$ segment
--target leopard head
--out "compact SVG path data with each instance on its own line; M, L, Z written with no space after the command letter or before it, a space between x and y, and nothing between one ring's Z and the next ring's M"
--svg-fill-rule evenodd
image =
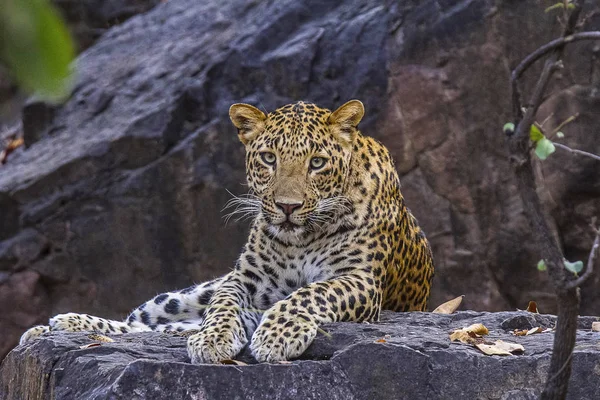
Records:
M282 107L266 115L258 109L248 104L233 104L229 113L233 124L237 127L239 138L246 148L246 163L247 181L256 201L260 201L260 212L274 234L287 233L297 234L316 231L336 221L338 214L348 212L351 205L345 196L354 144L358 134L357 126L364 115L364 105L356 99L346 103L333 112L309 103L300 102Z

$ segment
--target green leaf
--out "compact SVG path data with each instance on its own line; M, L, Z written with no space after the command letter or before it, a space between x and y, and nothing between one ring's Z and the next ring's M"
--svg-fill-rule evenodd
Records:
M510 122L507 123L503 125L503 132L506 134L510 134L514 133L515 127L514 123Z
M564 260L564 265L567 270L575 274L577 274L583 270L584 265L582 261L577 261L572 263L565 259Z
M0 0L0 56L6 62L18 83L27 90L35 92L41 98L48 101L59 101L64 99L68 96L70 91L71 75L70 66L75 54L73 42L63 22L51 4L45 0Z
M564 138L564 136L565 136L563 132L559 131L556 134L557 138Z
M547 13L553 10L561 8L564 8L564 3L562 2L557 2L551 6L547 7L544 12Z
M537 269L540 271L545 271L547 270L547 266L546 265L545 260L541 259L537 264Z
M555 151L555 147L553 143L545 137L536 142L535 154L542 160L544 160L551 154Z
M530 139L534 142L536 142L540 140L545 137L543 133L541 131L536 125L532 124L530 130Z

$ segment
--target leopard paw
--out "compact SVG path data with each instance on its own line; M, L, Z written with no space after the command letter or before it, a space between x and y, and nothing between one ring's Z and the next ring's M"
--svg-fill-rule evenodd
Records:
M318 326L313 320L306 316L298 314L294 315L277 312L266 313L261 324L254 333L250 347L253 355L258 362L272 362L283 361L298 357L308 348L317 334Z
M29 329L20 337L19 343L20 345L37 339L47 332L51 331L50 330L49 326L39 325L33 327Z
M247 344L247 339L245 333L242 329L234 331L230 329L223 329L216 327L210 327L188 337L187 350L193 364L197 364L208 363L212 364L227 360L233 359L243 348Z

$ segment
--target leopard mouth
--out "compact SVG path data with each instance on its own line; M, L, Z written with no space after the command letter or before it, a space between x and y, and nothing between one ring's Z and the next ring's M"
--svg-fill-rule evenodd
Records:
M281 229L287 232L293 231L300 227L300 226L292 222L289 219L285 221L278 225Z

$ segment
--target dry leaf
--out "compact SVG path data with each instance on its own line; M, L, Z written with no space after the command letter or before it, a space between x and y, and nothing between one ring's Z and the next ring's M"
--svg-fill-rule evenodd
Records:
M516 329L512 332L515 336L523 336L527 335L528 330L526 329L522 330Z
M8 155L18 148L24 144L24 142L23 138L16 138L12 140L11 140L6 147L1 153L0 151L0 164L2 164L6 163L6 162Z
M236 360L223 360L219 363L226 365L246 366L249 364Z
M99 334L89 334L88 337L90 339L99 341L103 342L108 343L114 342L115 341L111 338L110 337Z
M511 353L523 353L525 350L523 346L519 344L510 342L506 342L501 340L498 340L494 342L497 347L510 352Z
M534 313L539 313L536 302L534 301L529 301L528 306L526 311Z
M374 342L377 343L386 343L387 341L385 339L381 338L379 339L378 339Z
M479 343L474 346L487 355L503 355L501 356L511 355L515 353L521 353L525 350L523 346L515 343L505 342L501 340L498 340L491 344L487 343Z
M593 322L592 325L592 331L600 332L600 322Z
M103 344L99 343L92 343L84 345L78 347L81 349L85 349L93 347L101 346Z
M464 295L460 295L462 296L457 297L442 304L432 311L432 313L447 314L451 314L455 312L457 310L461 303L463 299Z
M489 332L487 328L482 324L473 324L468 327L460 329L453 331L450 335L450 341L459 341L463 343L472 344L480 343L482 341L477 339L481 338L481 335L487 335Z
M450 334L450 340L453 341L459 341L463 343L470 344L476 344L484 340L478 335L474 334L474 333L462 330L457 330Z
M481 343L479 344L475 344L475 347L487 355L500 355L504 356L507 355L511 355L511 353L503 349L497 347L493 344L489 344Z
M532 334L541 333L545 330L544 329L540 327L535 327L537 328L533 328L527 331L525 335L527 336Z
M482 324L480 323L476 323L478 324L473 324L466 328L462 328L470 332L472 332L479 335L488 335L489 333L488 329Z
M489 333L488 329L482 324L480 323L476 323L478 324L473 324L465 328L459 329L467 332L471 332L477 335L488 335Z

